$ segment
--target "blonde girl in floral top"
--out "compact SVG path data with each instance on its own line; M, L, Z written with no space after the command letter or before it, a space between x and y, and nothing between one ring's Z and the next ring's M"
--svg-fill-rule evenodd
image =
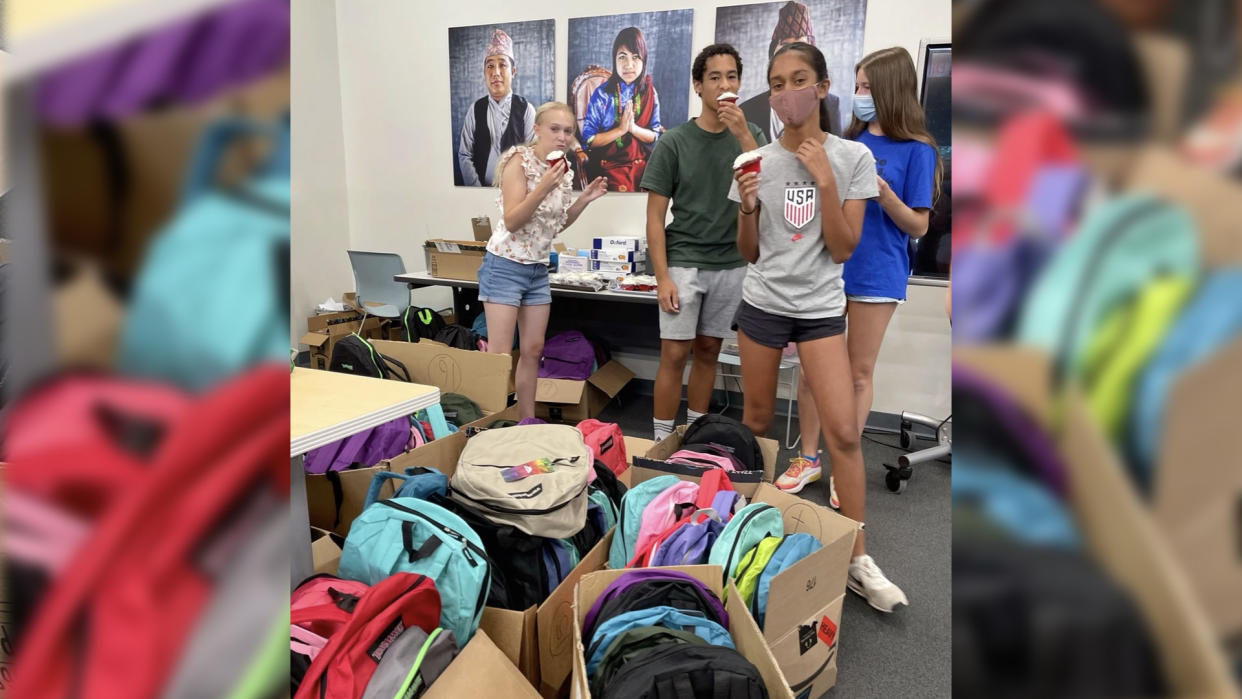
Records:
M493 231L479 273L479 298L484 304L488 333L488 346L491 353L508 353L512 350L515 325L522 345L515 378L517 398L521 418L533 417L538 367L549 317L551 299L546 265L553 239L575 221L588 204L606 193L606 180L596 177L575 200L571 190L572 175L563 159L549 169L546 156L555 150L567 151L574 138L575 118L567 104L549 101L536 111L533 142L507 150L499 160L496 179L501 190L498 200L501 216Z

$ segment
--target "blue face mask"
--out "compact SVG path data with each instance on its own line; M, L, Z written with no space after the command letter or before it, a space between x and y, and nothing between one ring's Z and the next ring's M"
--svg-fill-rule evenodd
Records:
M853 99L853 112L856 117L862 121L867 122L873 122L876 118L876 111L872 95L855 95Z

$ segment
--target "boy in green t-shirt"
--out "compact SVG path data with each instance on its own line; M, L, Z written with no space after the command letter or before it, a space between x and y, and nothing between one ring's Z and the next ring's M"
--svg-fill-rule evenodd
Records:
M647 219L648 256L659 286L661 358L654 389L654 437L658 442L670 433L679 407L685 365L692 352L694 359L687 391L689 425L707 411L715 379L717 358L724 338L735 336L730 325L740 302L746 264L737 247L737 205L727 197L732 181L732 162L738 155L767 143L759 128L746 120L740 108L730 101L717 102L719 96L739 90L743 64L736 50L728 44L713 44L700 51L692 66L693 85L702 102L701 115L663 134L648 162L640 187L648 192ZM666 227L670 201L673 219Z

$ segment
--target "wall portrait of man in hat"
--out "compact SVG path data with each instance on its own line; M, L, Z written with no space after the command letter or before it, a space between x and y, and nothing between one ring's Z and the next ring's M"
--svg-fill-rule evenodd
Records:
M862 56L862 45L866 13L866 0L808 0L804 2L790 0L717 8L715 42L730 44L737 48L747 66L759 67L745 72L739 94L742 101L738 103L748 121L758 125L770 142L779 138L785 127L770 106L766 77L768 63L775 52L783 45L799 41L817 46L824 54L828 64L831 86L825 100L830 117L830 131L840 137L843 123L847 123L854 87L854 65Z
M528 142L533 139L535 112L539 105L552 99L554 88L554 20L449 28L450 76L454 154L454 183L459 186L494 186L495 169L501 153L510 147Z

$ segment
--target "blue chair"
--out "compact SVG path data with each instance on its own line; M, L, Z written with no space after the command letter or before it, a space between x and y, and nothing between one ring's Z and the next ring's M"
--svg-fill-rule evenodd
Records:
M348 252L354 276L357 299L364 313L363 323L368 315L389 319L399 320L410 305L409 288L404 284L394 281L394 275L406 273L404 264L400 256L394 253L384 253L349 250Z

